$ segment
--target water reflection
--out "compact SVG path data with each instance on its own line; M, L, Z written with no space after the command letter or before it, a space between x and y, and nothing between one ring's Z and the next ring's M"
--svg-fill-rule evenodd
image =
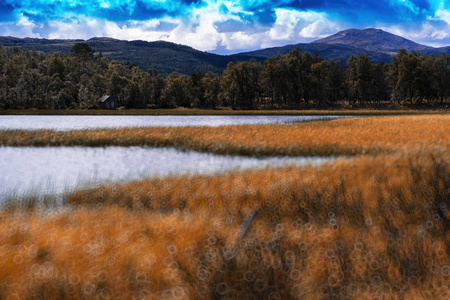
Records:
M303 165L308 164L319 164L333 159L318 157L277 157L257 158L203 153L192 151L180 151L173 148L127 147L103 147L97 148L81 147L0 147L0 199L4 200L14 195L21 196L33 193L40 195L65 192L83 186L90 186L108 181L116 182L117 181L138 179L148 176L163 176L175 174L207 174L218 173L230 170L242 170L252 168L262 168L268 166L279 166L291 164Z
M0 130L14 129L31 130L47 129L60 130L76 130L106 128L145 127L154 127L159 126L170 127L193 126L212 126L229 125L260 124L287 123L325 119L330 119L341 118L338 116L0 116Z

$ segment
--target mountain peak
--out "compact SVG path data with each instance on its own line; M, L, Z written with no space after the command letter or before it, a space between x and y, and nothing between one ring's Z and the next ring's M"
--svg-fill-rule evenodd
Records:
M338 44L374 51L389 53L396 53L399 49L403 48L408 51L415 50L425 51L434 49L434 48L416 43L412 41L382 30L374 28L368 28L366 29L350 29L342 31L330 36L313 42L313 43Z

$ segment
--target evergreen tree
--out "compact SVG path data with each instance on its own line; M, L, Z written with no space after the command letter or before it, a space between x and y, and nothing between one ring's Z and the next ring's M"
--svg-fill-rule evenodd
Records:
M90 60L92 60L94 57L95 50L94 50L86 43L76 43L71 50L71 52L72 56L80 59L85 61Z

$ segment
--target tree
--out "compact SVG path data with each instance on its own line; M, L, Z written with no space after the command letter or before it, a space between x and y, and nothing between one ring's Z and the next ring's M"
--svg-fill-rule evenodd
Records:
M78 43L74 45L75 46L71 49L71 53L73 57L79 58L85 61L92 60L94 57L95 50L94 50L86 43Z
M444 54L438 57L434 57L435 61L434 60L433 81L434 87L440 100L441 106L444 102L444 99L450 98L450 55Z
M117 71L118 70L114 70L113 72L109 74L109 82L108 86L109 94L117 99L118 106L119 105L124 105L126 96L125 94L125 90L129 83L129 80L125 77L120 75Z
M287 70L285 60L282 60L280 56L274 58L270 58L265 61L263 69L261 73L261 81L262 91L265 97L269 102L270 107L274 108L279 106L286 105L287 95L287 86L291 79L288 78L287 74Z
M402 57L407 54L406 50L403 48L397 52L397 54L392 57L392 60L389 68L388 77L388 81L391 87L392 92L391 99L392 100L396 101L400 101L400 99L399 90L397 86L399 73L399 67Z
M189 96L188 90L189 82L189 77L185 75L180 76L176 72L172 72L167 78L167 83L164 98L165 103L166 107L174 107L178 106L187 107L191 107L191 100Z
M374 98L378 104L382 101L386 101L390 100L391 90L388 80L389 65L386 64L382 62L378 63L375 67L374 79L373 84L374 94Z
M259 97L259 78L261 67L255 60L250 60L249 62L229 63L222 77L221 84L222 91L221 96L225 104L227 104L235 108L240 108L251 109L255 108Z
M214 76L214 74L210 72L203 77L202 81L202 85L203 85L205 90L204 93L205 103L205 107L211 108L215 108L222 105L220 101L218 96L220 92L220 79L218 76Z
M144 88L142 89L150 91L149 95L150 99L149 100L150 104L154 104L159 107L163 107L164 106L163 102L163 98L162 96L164 92L165 88L165 82L164 78L160 75L156 69L149 69L147 72L149 76L147 76L145 81L143 82Z
M203 84L203 79L206 75L206 73L202 72L194 72L190 77L190 81L189 90L190 96L192 99L192 105L195 107L205 107L206 105L205 92L205 87Z
M61 80L64 78L66 69L65 65L63 61L59 56L55 55L54 55L51 60L49 66L47 70L47 75L51 77L55 76L54 75L58 76Z
M399 63L398 68L398 76L395 88L401 100L409 99L411 100L414 98L419 96L419 85L420 77L422 76L420 67L421 63L420 59L415 52L411 52L407 54L402 56Z
M343 96L344 92L345 75L340 63L333 60L327 61L323 60L323 61L316 63L311 66L310 80L311 84L311 96L321 107L336 103Z
M348 68L346 72L346 80L348 85L349 91L349 96L351 101L352 101L354 105L357 101L361 103L374 100L374 90L373 85L375 74L375 66L374 62L369 59L367 54L364 54L358 57L353 55L349 58L347 62Z

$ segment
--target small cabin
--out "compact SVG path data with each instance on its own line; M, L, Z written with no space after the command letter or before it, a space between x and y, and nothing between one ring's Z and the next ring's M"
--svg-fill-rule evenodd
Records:
M101 109L116 109L116 102L115 97L108 95L103 95L98 101L99 105Z

